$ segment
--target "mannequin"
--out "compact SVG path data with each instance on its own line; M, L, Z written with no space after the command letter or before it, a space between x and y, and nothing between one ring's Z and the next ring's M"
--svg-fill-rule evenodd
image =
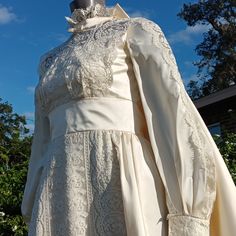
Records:
M89 7L94 6L98 3L104 6L105 6L105 0L75 0L71 2L70 5L70 9L72 13L75 9L81 9L79 8L85 9Z

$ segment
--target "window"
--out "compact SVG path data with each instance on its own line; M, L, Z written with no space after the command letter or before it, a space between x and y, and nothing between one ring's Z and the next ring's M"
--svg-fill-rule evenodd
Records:
M208 125L208 128L211 134L212 135L216 135L214 134L221 135L221 129L219 121L218 123L213 123L215 124Z

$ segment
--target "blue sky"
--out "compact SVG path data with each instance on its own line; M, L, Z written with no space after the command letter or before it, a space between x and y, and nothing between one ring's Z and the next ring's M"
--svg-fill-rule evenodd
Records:
M38 80L37 69L39 58L42 54L66 40L71 34L67 32L68 26L64 16L70 16L69 4L71 0L46 0L38 1L26 0L22 1L8 0L0 0L0 97L12 104L15 112L26 115L29 127L33 130L34 108L33 98L35 86ZM114 6L117 2L122 6L131 17L142 16L150 19L160 25L174 52L179 68L180 72L185 83L189 80L196 78L196 68L191 64L198 59L194 50L195 46L201 41L203 32L207 30L206 26L187 27L186 23L178 18L177 15L184 3L195 2L186 0L148 0L144 1L138 0L122 0L116 1L112 0L107 0L107 6Z

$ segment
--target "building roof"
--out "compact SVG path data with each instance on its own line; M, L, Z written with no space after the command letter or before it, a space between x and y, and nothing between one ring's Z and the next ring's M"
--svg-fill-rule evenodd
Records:
M194 101L193 101L197 109L207 106L212 104L226 99L229 98L236 96L236 85L230 87L214 93L196 100Z

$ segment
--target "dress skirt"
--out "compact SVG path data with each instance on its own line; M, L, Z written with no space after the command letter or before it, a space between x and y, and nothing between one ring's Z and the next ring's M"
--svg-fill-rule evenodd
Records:
M43 170L35 200L29 232L29 236L64 236L68 235L73 236L96 236L155 235L150 232L155 230L164 231L163 220L160 213L164 214L164 212L159 212L161 201L164 201L164 194L158 173L156 169L151 150L151 146L147 140L132 133L112 130L93 130L73 133L57 138L52 142L47 161ZM159 198L157 198L157 192L159 192ZM153 226L151 229L149 225Z
M90 129L58 135L51 141L44 157L45 162L36 194L29 231L29 236L117 236L166 235L166 211L165 194L154 159L150 142L140 134L130 131L124 130ZM60 108L60 121L63 120L64 108ZM74 126L68 123L68 119L64 119L67 121L66 128ZM64 130L61 123L56 129ZM58 111L50 117L58 116ZM93 112L92 121L96 120ZM124 109L127 102L121 105ZM59 131L52 130L55 135ZM134 122L129 115L130 122ZM79 123L79 119L75 119L77 124ZM81 104L76 107L81 109ZM85 110L89 108L87 103ZM129 106L134 106L131 102Z

